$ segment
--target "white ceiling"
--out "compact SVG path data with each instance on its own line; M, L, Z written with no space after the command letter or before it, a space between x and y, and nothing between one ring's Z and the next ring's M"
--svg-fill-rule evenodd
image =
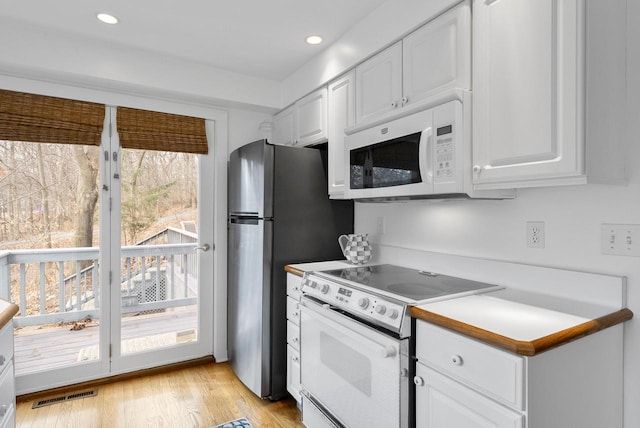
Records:
M385 0L126 0L19 0L0 0L0 20L8 19L32 24L48 29L67 32L84 38L101 40L159 53L182 59L190 60L246 75L281 81L344 34L354 24L382 4ZM119 18L120 24L110 26L99 22L95 17L98 12L107 12ZM320 34L324 39L323 45L315 46L307 45L304 40L309 34Z

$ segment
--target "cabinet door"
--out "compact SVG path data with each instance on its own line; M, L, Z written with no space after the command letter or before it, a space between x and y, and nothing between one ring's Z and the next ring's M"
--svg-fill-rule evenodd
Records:
M294 145L296 138L295 128L296 122L296 111L295 106L291 106L283 110L274 116L274 133L273 144L284 145Z
M291 345L287 345L287 390L296 400L299 404L301 401L301 397L300 390L301 392L300 373L300 356L299 351L295 350Z
M401 106L402 90L402 42L398 42L370 59L360 64L356 68L356 123L364 123L378 115L391 111Z
M345 190L345 146L344 146L345 134L344 129L355 124L355 73L352 71L346 75L329 84L328 87L328 110L329 114L328 127L329 131L328 146L328 186L329 196L334 199L343 199Z
M305 146L322 142L327 139L327 88L321 88L296 102L297 137L295 145Z
M447 90L456 88L470 90L471 70L471 13L469 1L464 1L453 9L435 19L409 35L403 41L403 104L413 103Z
M474 0L473 49L473 149L474 183L483 187L519 187L542 184L544 180L584 175L584 125L583 112L584 82L584 3L577 0L518 0L500 1Z
M416 366L416 428L524 428L524 415L511 410L439 373L418 362Z

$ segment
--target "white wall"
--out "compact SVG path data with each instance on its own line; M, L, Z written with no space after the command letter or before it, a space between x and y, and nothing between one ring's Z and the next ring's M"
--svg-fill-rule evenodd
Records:
M625 186L590 185L518 190L516 199L501 201L476 201L418 202L383 204L356 204L356 232L370 234L371 241L383 245L547 266L626 276L628 280L628 307L640 317L640 258L602 255L600 248L600 224L607 223L640 224L640 128L640 27L636 24L640 19L640 2L630 1L628 5L628 63L627 68L628 88L627 105L628 134L626 155L629 184ZM640 342L640 328L637 319L625 323L625 428L640 426ZM546 248L542 249L526 248L525 222L532 221L545 221ZM375 235L377 217L384 217L386 229L384 236Z

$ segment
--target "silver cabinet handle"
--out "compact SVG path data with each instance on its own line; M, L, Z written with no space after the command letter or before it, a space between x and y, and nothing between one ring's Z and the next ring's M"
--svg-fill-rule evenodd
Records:
M406 96L402 97L401 101L403 105L407 104L409 100L410 99Z
M463 365L463 358L459 355L453 355L451 358L451 362L455 365L459 366Z
M394 101L392 102L391 103L391 108L395 108L397 107L397 103L398 102Z
M480 175L481 171L482 171L482 167L478 165L474 165L473 167L473 171L476 176Z
M415 376L414 379L414 384L417 386L423 386L425 383L423 378L419 376Z

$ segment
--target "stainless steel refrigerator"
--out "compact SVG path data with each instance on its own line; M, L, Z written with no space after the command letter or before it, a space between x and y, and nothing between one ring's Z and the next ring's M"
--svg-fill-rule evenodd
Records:
M326 150L272 145L261 139L231 152L229 164L228 203L229 207L228 230L228 353L234 372L247 387L260 397L278 400L286 395L286 273L283 266L292 263L344 259L337 241L338 235L353 232L353 201L329 200L326 170Z

